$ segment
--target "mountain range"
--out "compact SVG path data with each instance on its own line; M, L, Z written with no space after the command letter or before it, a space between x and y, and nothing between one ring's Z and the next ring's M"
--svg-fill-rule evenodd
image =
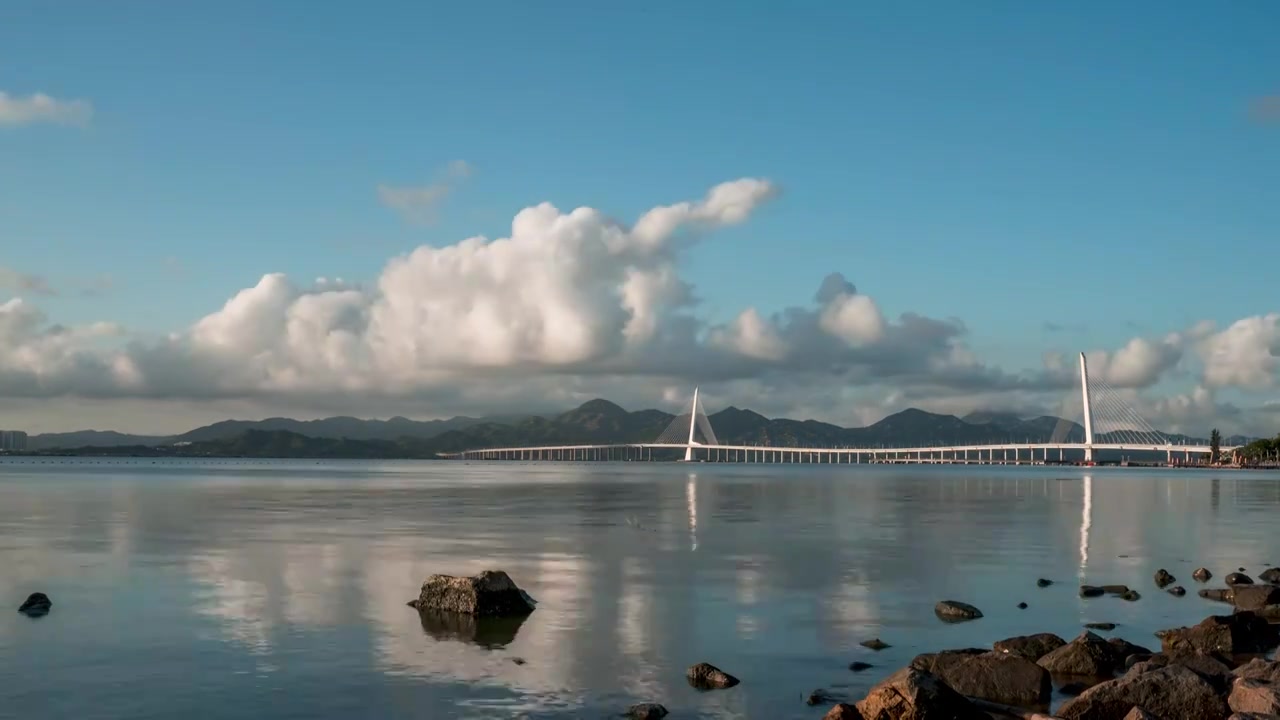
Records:
M676 418L659 410L628 411L610 401L598 399L558 415L497 416L482 418L457 417L446 420L414 421L399 417L384 421L341 417L307 421L279 418L256 421L224 421L169 437L139 436L97 431L36 435L29 439L31 451L73 450L79 453L264 457L430 458L438 453L484 447L608 443L653 442ZM770 419L751 410L729 407L709 416L711 426L721 443L809 447L879 447L1060 441L1081 443L1084 433L1080 424L1052 416L1026 418L1003 412L974 412L963 418L908 408L866 427L848 428L813 420ZM1203 439L1174 434L1168 436L1173 443L1205 443ZM1251 438L1224 438L1224 445L1242 444ZM1107 434L1095 436L1095 442L1108 442Z

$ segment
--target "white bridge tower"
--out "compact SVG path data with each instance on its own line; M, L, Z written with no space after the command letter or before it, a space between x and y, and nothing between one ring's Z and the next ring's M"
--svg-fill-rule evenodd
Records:
M1083 423L1085 435L1085 462L1090 463L1094 461L1093 450L1094 437L1093 432L1093 420L1090 399L1090 390L1086 356L1082 351L1080 355L1080 365L1083 412Z

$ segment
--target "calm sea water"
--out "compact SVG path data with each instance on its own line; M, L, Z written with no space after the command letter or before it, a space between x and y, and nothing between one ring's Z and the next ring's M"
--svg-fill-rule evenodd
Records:
M1202 563L1218 573L1280 563L1280 474L1119 469L690 465L645 463L594 464L277 462L23 461L0 459L0 606L0 715L5 717L146 718L590 718L615 716L633 702L662 701L677 718L820 718L826 708L805 706L803 696L821 686L856 699L872 684L926 650L989 644L1006 636L1045 630L1073 637L1087 620L1119 622L1116 635L1151 646L1155 629L1196 622L1223 607L1195 598L1191 570ZM486 568L504 569L541 604L524 623L426 625L406 603L430 573L470 574ZM744 680L732 690L700 693L686 686L683 669L699 660L714 663ZM931 609L943 597L974 603L987 617L957 626L939 623ZM1079 599L1079 581L1128 584L1141 590L1142 600ZM14 611L29 592L40 590L54 598L53 613L35 621ZM1151 577L1165 566L1193 593L1179 600L1155 589ZM875 636L893 645L878 654L857 644ZM853 659L876 665L861 675L846 670ZM1036 588L1038 576L1058 581L1052 588Z

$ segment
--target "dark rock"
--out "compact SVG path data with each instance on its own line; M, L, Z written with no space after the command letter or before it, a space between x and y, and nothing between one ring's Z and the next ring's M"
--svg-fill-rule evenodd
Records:
M1008 705L1023 706L1047 705L1052 692L1050 673L1032 661L1019 656L1000 652L986 652L979 654L963 651L922 654L912 660L911 667L938 676L948 687L965 696Z
M1121 598L1127 601L1136 601L1140 599L1140 594L1135 590L1130 589L1121 594Z
M1242 573L1230 573L1225 579L1227 586L1246 585L1250 585L1254 584L1253 579Z
M668 715L668 711L663 705L654 703L642 703L631 706L627 712L626 717L632 720L660 720Z
M1126 671L1131 669L1137 664L1151 659L1153 655L1149 653L1137 653L1126 656L1123 665L1123 667Z
M1128 673L1136 674L1174 665L1191 670L1211 684L1220 694L1225 692L1231 679L1230 668L1222 657L1198 652L1187 652L1174 655L1159 653L1152 655L1148 660L1135 664Z
M1077 696L1087 690L1090 686L1089 684L1078 682L1070 682L1061 686L1058 692L1063 695L1071 697Z
M1175 586L1166 591L1171 595L1178 597L1185 596L1186 592L1185 588L1181 586Z
M1025 602L1019 602L1017 606L1018 609L1027 609L1029 605Z
M1280 686L1254 679L1244 678L1238 678L1233 682L1228 699L1229 708L1235 712L1248 712L1270 714L1280 714Z
M1105 594L1105 591L1101 587L1086 585L1082 585L1080 588L1079 593L1081 597L1099 597Z
M1135 706L1121 720L1164 720L1159 718L1143 709Z
M1275 584L1280 584L1280 567L1274 567L1266 570L1259 574L1259 579L1265 582Z
M1246 568L1244 567L1239 567L1238 570L1238 572L1243 573L1247 572Z
M1155 573L1154 579L1157 587L1162 589L1176 582L1176 578L1166 570L1162 568Z
M1035 635L1013 637L998 641L993 645L994 651L1019 656L1035 662L1045 655L1065 645L1066 641L1053 633L1040 633Z
M869 640L859 643L864 647L877 651L878 651L892 647L878 638L876 638Z
M857 710L865 720L924 720L934 718L950 720L990 720L990 716L979 709L936 676L909 666L897 672L870 690L865 698L856 704Z
M1276 646L1277 630L1253 612L1243 611L1231 615L1211 616L1195 626L1165 630L1158 633L1164 652L1173 655L1191 651L1198 651L1204 653L1220 653L1227 656L1265 652Z
M1247 585L1232 588L1230 602L1238 608L1245 610L1259 610L1269 605L1280 604L1280 586L1264 585Z
M1057 712L1057 716L1066 720L1123 720L1133 708L1138 707L1162 720L1222 720L1229 712L1226 704L1209 683L1188 669L1178 666L1171 666L1140 673L1130 673L1118 679L1100 683L1064 704Z
M1121 585L1116 584L1112 585L1108 585L1100 586L1105 593L1117 595L1122 595L1130 591L1127 585Z
M978 619L983 617L983 613L973 605L953 600L942 600L935 605L935 614L941 619L950 622Z
M724 689L734 687L740 683L738 679L707 663L698 663L687 669L686 677L690 685L696 688L705 690L714 689Z
M1269 605L1254 611L1257 615L1273 623L1280 623L1280 604Z
M826 690L820 688L812 691L806 698L806 704L811 706L837 702L837 698Z
M1116 629L1116 624L1108 622L1094 622L1092 623L1085 623L1084 628L1105 631L1110 631Z
M853 705L842 703L838 703L823 716L823 720L865 720L857 708Z
M1251 679L1280 684L1280 661L1267 660L1263 658L1253 658L1247 663L1235 669L1232 673L1233 677Z
M1118 668L1122 666L1126 658L1136 655L1151 655L1152 651L1142 646L1134 644L1121 638L1114 637L1108 638L1106 642L1110 645L1114 653L1115 665Z
M45 615L50 612L52 605L51 599L45 594L41 592L36 592L31 594L20 606L18 611L32 617L37 617Z
M1203 567L1196 569L1193 573L1193 578L1199 582L1206 582L1213 577L1212 573L1207 569Z
M1202 598L1214 601L1223 602L1231 602L1233 595L1233 590L1229 588L1227 589L1218 589L1202 589L1198 591L1198 595Z
M849 670L856 672L861 672L874 667L872 664L859 661L855 661L849 664Z
M1050 579L1040 578L1037 581L1037 586L1043 588L1051 586L1054 583Z
M430 576L423 584L416 606L421 612L431 610L492 617L503 616L521 616L530 614L536 606L530 597L513 582L504 571L484 571L474 577L458 577L438 574Z
M510 659L512 663L518 666L523 666L528 662L524 658L518 657L514 657Z
M1037 661L1039 665L1052 673L1058 674L1100 677L1110 676L1114 671L1118 663L1113 646L1096 634L1086 631L1069 643L1045 655Z

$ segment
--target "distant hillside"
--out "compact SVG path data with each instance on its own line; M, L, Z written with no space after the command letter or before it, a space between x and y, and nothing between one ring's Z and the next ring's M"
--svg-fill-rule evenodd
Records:
M432 458L443 452L490 447L653 442L676 417L657 410L628 411L607 400L597 399L560 415L479 419L467 418L422 422L396 418L384 421L341 417L307 422L281 418L253 422L227 421L169 438L129 442L130 436L108 433L62 434L62 442L84 435L88 440L70 452L82 454L193 456L357 458ZM909 408L863 428L846 428L813 420L771 419L750 410L728 407L710 416L711 425L721 443L805 447L887 447L1038 442L1082 442L1084 434L1081 425L1049 415L1026 419L1004 412L973 413L963 418ZM1201 439L1173 435L1172 442L1193 444L1206 442ZM1096 436L1097 442L1124 441L1118 434ZM1229 438L1224 444L1241 444L1237 438Z
M32 450L45 450L53 448L72 448L90 446L109 447L118 446L141 445L145 446L159 444L169 441L167 437L132 435L109 431L87 430L61 433L50 433L33 435L28 438L28 447Z

